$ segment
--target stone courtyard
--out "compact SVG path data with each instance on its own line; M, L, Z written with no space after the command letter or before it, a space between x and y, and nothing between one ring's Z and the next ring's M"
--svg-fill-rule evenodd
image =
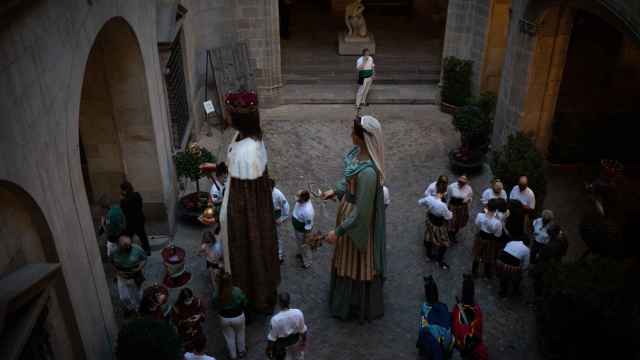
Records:
M356 322L344 322L331 317L327 307L330 264L333 248L326 244L315 253L313 267L304 271L295 257L295 246L291 226L287 222L281 234L286 244L286 259L282 267L281 291L289 291L292 295L293 306L302 310L310 330L307 359L416 359L415 343L417 334L419 307L424 298L421 277L432 274L438 283L442 300L451 307L460 293L462 274L470 270L472 238L475 226L469 225L460 235L460 243L452 247L445 257L451 268L445 271L426 261L422 244L425 211L416 204L427 184L440 174L453 175L448 168L446 152L457 144L457 136L450 122L450 116L442 113L434 106L373 105L362 111L381 119L385 138L386 175L392 201L387 211L387 259L388 273L385 285L385 315L382 319L361 325ZM312 182L326 190L340 177L342 155L351 147L350 132L354 111L351 105L290 105L262 111L264 138L269 155L269 171L293 207L294 193ZM485 339L493 359L538 359L533 311L528 303L530 292L526 280L524 297L512 300L500 300L497 296L497 281L478 280L476 284L477 299L485 314ZM202 229L180 222L175 239L176 244L188 250L188 270L194 274L188 285L205 299L212 298L204 261L196 255ZM269 318L258 317L247 327L248 359L263 359ZM210 309L206 323L209 353L219 359L227 359L226 347L214 311ZM335 220L336 203L315 201L316 228L324 232L331 230ZM472 206L472 219L479 209L479 192L486 187L491 175L487 170L471 179L475 194ZM164 271L159 254L155 252L145 269L148 281L159 281ZM219 155L230 132L214 132L212 136L203 138L201 142ZM172 290L172 299L177 295L177 290Z

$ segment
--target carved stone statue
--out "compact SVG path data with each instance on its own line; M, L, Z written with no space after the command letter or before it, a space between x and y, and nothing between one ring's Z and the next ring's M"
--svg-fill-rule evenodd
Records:
M362 14L365 8L361 0L356 0L346 6L345 11L345 23L348 29L346 35L348 37L358 37L363 38L367 37L368 33L367 29L366 22Z

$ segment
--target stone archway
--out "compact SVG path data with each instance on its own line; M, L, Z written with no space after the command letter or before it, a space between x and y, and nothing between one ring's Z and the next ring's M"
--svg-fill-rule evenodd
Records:
M73 316L64 278L60 274L59 260L51 231L41 210L29 194L17 185L4 181L0 181L0 357L7 360L20 359L79 359L84 358L77 325Z
M101 203L112 203L119 199L119 185L125 179L131 182L137 191L143 196L146 218L167 224L167 211L164 204L163 185L153 124L143 58L136 36L127 22L121 18L113 18L106 23L98 34L90 51L86 65L82 88L79 121L80 153L85 187L95 221L99 217Z
M603 7L576 0L562 2L552 1L543 6L539 5L530 7L525 15L532 19L537 24L535 45L529 69L520 130L534 135L538 148L553 161L564 162L594 161L602 157L619 157L624 155L625 150L609 151L612 146L604 146L602 139L621 135L615 129L639 111L633 102L633 94L640 90L637 84L640 68L637 64L640 51L633 36L623 22ZM618 138L612 144L625 142ZM588 149L597 149L587 154Z

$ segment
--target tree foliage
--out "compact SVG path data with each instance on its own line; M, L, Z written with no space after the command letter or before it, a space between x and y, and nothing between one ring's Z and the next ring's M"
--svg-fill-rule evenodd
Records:
M544 160L541 154L538 152L532 139L519 131L517 134L510 135L505 146L494 151L490 164L494 175L501 179L508 191L517 184L519 177L523 175L527 176L529 181L529 186L534 192L536 196L536 208L540 209L546 193L546 180L544 170Z
M472 68L473 62L469 60L463 60L452 56L444 59L443 76L443 84L441 96L443 102L456 106L461 106L465 105L471 96L471 84Z

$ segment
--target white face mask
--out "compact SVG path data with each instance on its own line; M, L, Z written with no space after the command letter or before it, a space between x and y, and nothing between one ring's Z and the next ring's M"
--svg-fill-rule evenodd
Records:
M191 305L193 302L193 298L191 298L186 300L185 300L184 304L187 305Z

